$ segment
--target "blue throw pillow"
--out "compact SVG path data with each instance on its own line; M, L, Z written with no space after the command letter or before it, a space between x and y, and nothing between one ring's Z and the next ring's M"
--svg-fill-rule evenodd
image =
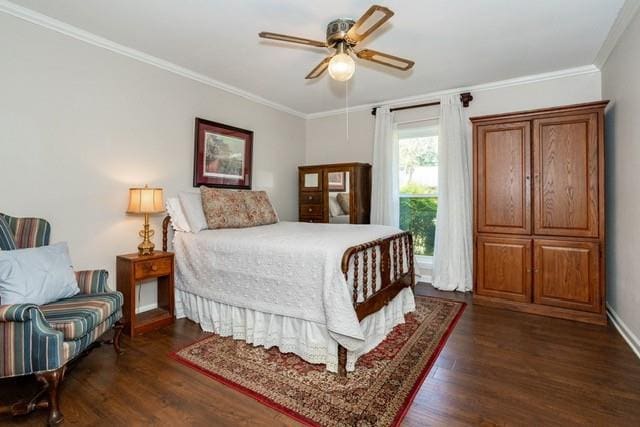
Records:
M58 243L53 245L34 248L0 251L0 304L19 304L28 303L41 305L76 295L79 291L75 274L72 267L67 245L66 243Z
M16 245L12 231L9 225L4 218L0 214L0 250L4 251L11 250L16 250Z

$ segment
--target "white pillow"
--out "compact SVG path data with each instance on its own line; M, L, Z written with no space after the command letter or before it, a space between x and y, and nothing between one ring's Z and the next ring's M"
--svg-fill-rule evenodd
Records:
M178 197L167 198L166 207L167 211L171 218L171 222L172 226L175 231L187 232L191 231L189 224L184 213Z
M0 252L0 305L29 303L41 305L76 295L80 291L77 282L71 263L67 243L58 243L53 245L34 248L20 249Z
M202 205L202 201L200 192L195 193L191 192L180 192L178 195L182 209L184 213L191 232L196 233L202 230L208 229L208 225L204 213Z
M331 217L336 217L342 215L343 215L343 211L338 202L336 198L337 193L329 193L329 209Z

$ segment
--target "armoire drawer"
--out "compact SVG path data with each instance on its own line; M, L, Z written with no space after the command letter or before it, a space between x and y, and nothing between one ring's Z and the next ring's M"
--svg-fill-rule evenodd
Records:
M301 205L304 204L321 204L322 202L322 192L301 192L299 198L299 202Z
M299 217L315 217L322 218L323 214L322 205L320 204L300 204Z

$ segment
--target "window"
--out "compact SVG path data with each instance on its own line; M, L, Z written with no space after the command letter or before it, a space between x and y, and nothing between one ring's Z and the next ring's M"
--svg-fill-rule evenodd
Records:
M438 192L438 142L439 126L437 121L412 123L410 127L398 127L399 157L400 220L400 228L413 234L415 255L432 258L434 249Z

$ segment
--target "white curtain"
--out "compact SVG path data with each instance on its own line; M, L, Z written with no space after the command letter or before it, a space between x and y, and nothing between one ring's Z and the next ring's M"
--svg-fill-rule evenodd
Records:
M433 275L433 286L441 290L454 291L470 291L472 287L472 228L470 160L467 127L458 95L441 97L440 130L438 149L439 170L438 175L438 204L436 222Z
M393 121L393 115L387 106L376 108L376 115L372 172L371 219L372 224L388 225L397 227L399 223L399 182L398 159L399 153L396 127Z

